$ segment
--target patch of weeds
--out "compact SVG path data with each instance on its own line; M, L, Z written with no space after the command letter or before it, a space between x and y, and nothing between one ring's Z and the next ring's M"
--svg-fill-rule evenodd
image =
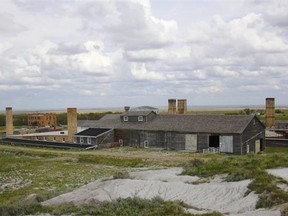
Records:
M156 197L150 200L135 197L133 198L125 198L127 199L120 198L108 203L108 201L94 205L88 205L76 206L69 204L62 205L53 210L53 215L58 215L69 214L73 213L73 215L90 215L107 216L105 215L114 216L122 215L131 216L137 215L140 216L155 216L164 215L170 216L174 215L185 216L192 216L195 214L190 214L184 209L189 207L180 201L164 201L161 197ZM205 216L218 216L223 215L214 211L213 213L202 214Z
M125 170L126 171L118 171L114 173L113 178L114 179L129 179L130 177L130 176L129 172Z
M288 203L286 204L285 204L280 208L281 216L287 216L288 214Z
M270 193L264 193L260 194L259 199L257 203L256 208L269 208L280 204L287 203L288 201L288 193L283 191L284 190L276 189Z
M246 176L245 173L241 172L234 172L236 173L232 173L228 174L228 176L224 179L228 182L235 182L244 180L248 178L247 174Z
M277 188L276 184L276 180L274 176L267 173L268 172L263 171L257 173L257 177L256 175L253 180L248 186L249 189L256 192L258 194L265 193L269 193L275 191Z
M270 168L283 167L287 167L288 161L288 154L282 154L276 153L274 154L251 154L243 156L231 156L217 159L202 161L200 162L193 160L184 166L184 170L182 174L195 175L201 177L208 177L213 176L217 174L228 174L225 181L239 181L247 179L251 179L252 181L248 186L249 192L252 191L260 195L257 205L257 208L264 207L269 207L277 205L288 202L288 193L284 191L277 187L277 183L282 182L286 184L286 180L278 180L275 176L268 174L265 170Z
M226 168L223 162L225 162L221 159L215 160L210 160L205 162L201 160L197 159L194 159L184 166L184 171L181 173L184 175L194 175L202 177L209 177L217 174L221 174L226 172Z
M113 166L132 167L142 167L145 165L150 165L151 163L142 159L134 158L123 158L109 157L101 156L83 155L79 155L79 157L78 161L84 163L90 163L103 164Z
M195 185L207 183L209 182L209 180L205 178L202 178L198 180L191 183L191 184Z
M30 204L17 203L19 204L2 205L0 207L0 215L3 216L22 215L35 215L39 214L43 212L48 212L49 210L49 208L47 208L43 207L40 203L35 202Z

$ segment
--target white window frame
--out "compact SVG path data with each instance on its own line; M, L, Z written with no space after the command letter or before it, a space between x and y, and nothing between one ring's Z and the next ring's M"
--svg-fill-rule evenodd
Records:
M73 137L73 143L77 143L77 137Z
M81 144L84 143L84 137L80 137L80 142Z
M124 116L123 119L125 122L128 122L129 119L128 116Z
M87 144L91 144L91 137L87 137Z
M144 144L143 142L144 146L144 148L149 148L149 141L148 140L144 140Z
M138 116L138 120L139 122L143 122L143 118L144 120L143 116Z
M121 147L122 145L123 147L123 139L119 139L119 141L118 141Z

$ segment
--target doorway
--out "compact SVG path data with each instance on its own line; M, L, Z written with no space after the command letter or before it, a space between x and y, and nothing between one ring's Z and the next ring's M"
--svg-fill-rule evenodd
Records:
M209 147L219 148L220 144L219 140L220 140L218 135L213 135L209 136Z

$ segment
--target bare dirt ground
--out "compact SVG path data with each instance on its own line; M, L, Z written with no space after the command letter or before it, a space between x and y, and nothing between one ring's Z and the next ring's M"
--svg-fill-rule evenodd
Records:
M93 182L73 191L43 202L44 205L57 205L63 203L73 203L76 205L101 202L107 200L111 200L119 198L138 197L148 199L158 196L166 200L181 200L192 207L186 210L192 213L205 213L215 211L235 216L280 216L280 211L277 210L255 209L258 197L254 192L246 194L247 190L247 186L251 180L246 180L238 182L223 182L221 176L210 179L205 183L198 183L200 178L193 176L179 176L182 170L181 168L172 168L162 170L152 170L132 172L129 179L112 179L100 180Z

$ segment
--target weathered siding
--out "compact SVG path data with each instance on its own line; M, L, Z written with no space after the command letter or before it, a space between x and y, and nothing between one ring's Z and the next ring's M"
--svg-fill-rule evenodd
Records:
M170 149L175 150L185 150L185 134L181 133L173 132L171 132L171 138Z
M247 145L249 145L249 150L253 152L255 151L255 142L256 140L260 140L261 142L263 152L265 149L265 129L262 123L255 117L249 124L241 136L242 142L242 154L246 154L247 152ZM241 154L241 151L237 152L234 153Z
M197 134L197 152L203 152L203 149L207 149L209 146L209 137L213 135L220 136L233 136L233 154L247 154L247 145L249 145L250 151L254 151L255 147L255 141L261 139L263 147L265 147L265 129L262 123L255 117L249 124L242 134L224 133L217 134L205 133L188 133L172 131L161 131L143 130L115 129L115 141L123 140L123 145L126 146L140 147L157 148L169 149L178 150L185 150L185 143L186 141L185 136L188 134Z
M74 143L81 144L85 144L98 145L98 147L102 147L106 144L109 143L114 142L114 130L112 130L108 132L103 134L96 137L92 136L74 136L73 141ZM91 141L91 143L88 142L88 139L92 140ZM81 141L82 138L82 143Z
M233 154L237 154L241 155L241 151L242 147L241 144L242 146L241 142L242 143L241 135L234 135L233 138Z
M151 148L176 149L174 150L185 150L185 134L178 133L174 132L154 131L145 131L141 130L137 131L125 130L115 130L115 141L119 141L117 140L121 139L123 140L123 145L125 146L140 147L144 147L144 142L148 140L148 147Z
M199 152L203 152L203 149L207 149L209 146L209 135L207 134L198 134L198 144L197 151Z

